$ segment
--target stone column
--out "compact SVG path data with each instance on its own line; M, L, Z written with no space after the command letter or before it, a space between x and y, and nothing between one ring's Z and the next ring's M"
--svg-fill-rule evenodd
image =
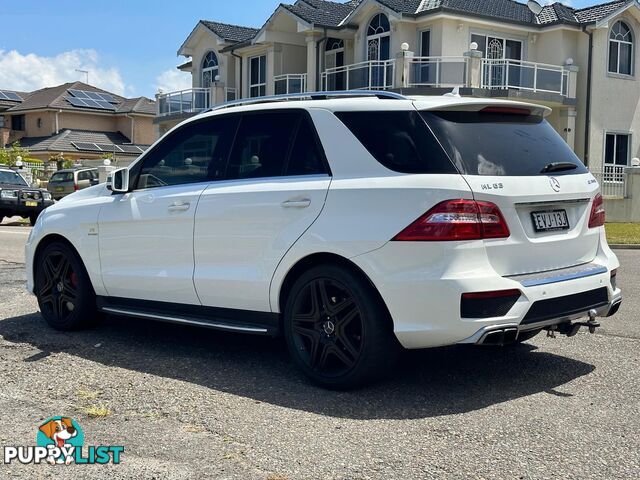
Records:
M567 79L568 83L566 88L567 92L567 98L577 98L577 88L579 67L574 65L565 65L564 68L568 70L568 74Z
M414 52L410 51L401 51L396 55L395 76L393 86L395 88L408 88L411 82L411 60L414 56Z
M577 112L575 108L571 107L569 108L563 108L559 110L559 132L562 137L570 147L571 149L575 151L575 133Z
M312 92L321 90L321 85L318 85L317 78L318 71L317 68L317 42L319 39L318 35L311 34L306 37L307 47L307 91Z
M467 60L467 68L466 83L465 87L477 88L481 88L482 82L482 52L478 50L471 50L464 53L463 55Z

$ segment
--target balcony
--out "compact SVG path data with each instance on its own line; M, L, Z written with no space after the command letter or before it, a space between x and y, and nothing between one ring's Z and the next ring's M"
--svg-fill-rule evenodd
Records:
M274 76L275 95L303 93L307 91L307 74L287 74L283 75Z
M468 77L468 57L409 57L407 60L409 64L409 87L433 87L438 88L462 86L466 86L469 84Z
M482 59L482 88L491 89L514 89L535 92L556 94L567 97L569 89L569 71L566 67L525 61L504 59Z
M327 69L322 74L322 82L323 90L328 91L357 90L363 89L380 90L390 89L394 87L395 60L386 60L384 61L369 61Z
M211 90L206 88L194 88L163 94L157 95L157 116L168 116L190 114L198 113L211 107Z

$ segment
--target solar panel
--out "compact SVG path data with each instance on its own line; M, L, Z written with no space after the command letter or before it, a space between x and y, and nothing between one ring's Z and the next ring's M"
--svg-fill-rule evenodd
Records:
M121 145L120 147L124 153L129 153L138 154L143 152L143 151L140 147L132 145Z
M0 99L8 100L13 101L22 101L22 98L14 92L10 91L0 91Z
M71 89L69 89L68 92L73 96L77 98L90 98L87 93L87 92L79 90Z
M118 102L112 95L105 93L101 93L97 94L100 95L104 101L111 103L118 103Z
M115 106L109 103L102 100L98 101L88 98L69 97L65 97L71 104L77 107L93 108L97 109L106 110L115 110Z
M100 102L117 103L119 102L110 94L101 92L86 91L82 90L70 89L68 91L73 97L87 100L88 99Z
M112 144L96 144L101 150L107 152L111 153L116 152L122 152L122 151L119 146Z
M97 145L93 143L83 142L72 142L72 145L79 150L91 151L100 152L102 151Z

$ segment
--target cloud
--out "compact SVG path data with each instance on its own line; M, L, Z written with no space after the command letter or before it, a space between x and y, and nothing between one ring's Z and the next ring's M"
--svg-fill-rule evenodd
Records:
M126 91L131 89L126 86L118 69L114 68L100 68L98 51L90 49L75 49L50 57L40 56L33 53L23 54L16 50L6 51L0 49L0 88L11 89L21 91L31 91L78 80L85 81L85 74L75 71L76 69L89 70L89 82L93 85L123 96Z
M192 79L191 74L180 71L174 68L175 69L170 69L163 72L156 78L156 83L154 86L156 90L161 90L164 92L170 92L192 88Z

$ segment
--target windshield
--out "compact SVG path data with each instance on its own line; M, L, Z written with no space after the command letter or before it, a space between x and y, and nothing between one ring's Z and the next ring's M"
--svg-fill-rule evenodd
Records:
M28 186L28 185L24 178L17 173L12 171L8 171L2 170L0 173L0 184L8 184L15 185Z
M582 174L588 171L584 165L563 139L546 120L538 116L498 113L458 111L436 112L422 112L422 116L460 171L470 175L499 176L521 176Z
M50 180L50 184L52 182L58 182L73 181L73 172L58 172L53 174Z

